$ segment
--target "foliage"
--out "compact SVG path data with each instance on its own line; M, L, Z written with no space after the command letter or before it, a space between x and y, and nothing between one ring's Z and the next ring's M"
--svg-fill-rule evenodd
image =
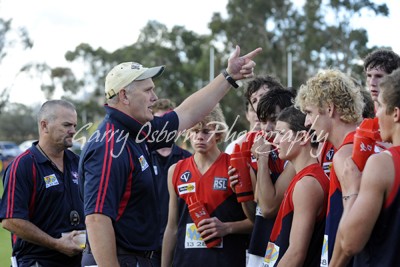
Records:
M8 54L7 52L11 49L15 48L17 44L22 45L22 49L26 49L31 48L33 44L25 28L21 28L15 29L12 26L12 19L6 20L0 18L0 65L2 61ZM0 88L0 114L6 106L9 99L9 92L10 88L8 87L6 88Z
M175 26L170 30L164 25L156 21L149 21L141 31L140 35L135 43L110 52L101 47L95 48L86 43L79 44L74 50L66 52L65 58L80 68L74 70L60 66L52 68L43 63L25 67L34 69L50 78L51 82L42 84L42 89L50 99L56 87L61 87L66 93L65 98L76 104L81 125L90 122L97 123L104 113L102 106L105 101L104 94L104 82L107 72L118 63L126 61L136 61L146 66L166 65L166 69L162 77L154 80L159 98L169 98L179 105L188 95L208 84L210 68L210 50L215 49L214 66L216 76L226 65L228 56L233 50L235 45L239 44L243 54L259 46L263 47L263 52L255 60L257 64L256 74L268 73L277 77L285 84L287 80L288 58L289 52L293 58L292 68L293 86L297 88L320 69L334 67L344 71L360 81L364 80L361 63L364 56L376 47L366 47L368 40L367 32L364 28L354 29L351 23L352 18L367 14L387 16L389 11L386 4L377 4L370 0L306 0L302 6L294 5L299 1L283 0L265 1L261 0L248 1L228 0L226 18L215 12L209 24L211 35L200 35L181 26ZM244 115L243 87L230 92L221 102L228 124L233 127L231 131L241 131L248 128Z
M13 104L8 104L3 113L0 114L0 140L14 141L18 144L28 139L37 139L38 135L36 115L39 107L28 107L22 104L11 103Z
M228 16L225 20L218 13L213 16L210 26L214 36L225 40L224 45L228 52L234 44L240 43L246 52L258 45L262 46L264 51L257 59L257 72L262 73L273 73L283 81L287 81L287 56L290 51L293 61L293 85L297 87L304 82L309 76L314 74L320 69L332 67L338 68L362 81L362 69L359 65L359 61L371 50L366 47L368 37L365 29L352 29L350 20L363 12L373 12L377 15L388 16L388 9L386 4L376 4L369 0L348 0L344 1L334 0L309 0L300 8L293 5L293 1L286 0L266 1L259 0L251 1L229 0L227 8Z

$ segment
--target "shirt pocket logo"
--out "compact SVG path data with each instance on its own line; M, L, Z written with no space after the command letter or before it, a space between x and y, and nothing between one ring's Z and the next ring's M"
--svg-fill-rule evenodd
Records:
M48 188L54 186L59 185L59 181L58 181L56 176L55 174L51 174L51 175L46 176L43 178L45 183L47 189Z

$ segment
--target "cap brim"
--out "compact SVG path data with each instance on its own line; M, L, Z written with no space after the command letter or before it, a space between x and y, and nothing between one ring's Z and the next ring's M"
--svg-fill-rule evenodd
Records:
M159 67L155 67L149 68L143 73L135 79L134 80L138 81L147 79L151 78L155 78L161 75L163 72L165 68L165 66L157 66Z

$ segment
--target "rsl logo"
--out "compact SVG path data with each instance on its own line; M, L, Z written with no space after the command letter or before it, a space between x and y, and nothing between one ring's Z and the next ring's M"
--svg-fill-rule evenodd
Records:
M214 190L219 190L226 191L227 189L227 185L228 179L226 178L218 177L214 177L213 191Z

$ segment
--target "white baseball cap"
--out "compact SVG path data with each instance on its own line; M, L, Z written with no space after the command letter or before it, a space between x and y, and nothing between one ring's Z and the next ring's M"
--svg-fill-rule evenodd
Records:
M107 75L105 81L105 94L107 99L111 99L113 97L118 94L119 91L128 85L133 81L137 81L144 80L150 78L155 78L159 76L163 73L165 66L160 66L148 68L144 67L140 64L135 62L124 62L114 67Z

